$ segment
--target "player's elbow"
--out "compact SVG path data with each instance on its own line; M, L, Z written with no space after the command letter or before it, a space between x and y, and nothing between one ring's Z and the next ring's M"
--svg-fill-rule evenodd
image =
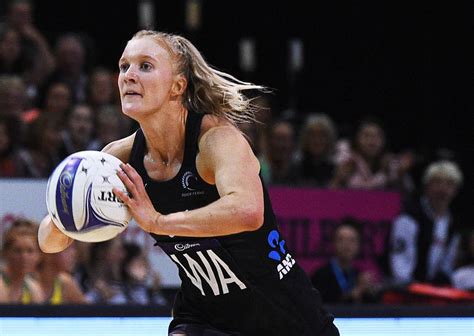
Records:
M60 242L62 243L48 241L40 239L38 241L40 249L43 253L57 253L62 251L69 245L68 242Z
M247 231L254 231L258 229L262 226L264 219L264 214L263 205L256 202L249 202L241 207L241 217Z
M49 245L44 242L40 240L39 241L39 246L40 250L44 253L55 253L60 251L57 251Z

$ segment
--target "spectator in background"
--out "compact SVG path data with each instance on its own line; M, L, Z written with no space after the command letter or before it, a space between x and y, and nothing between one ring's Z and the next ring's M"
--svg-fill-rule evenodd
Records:
M87 80L88 82L86 67L86 49L84 41L79 35L71 33L65 33L60 36L56 42L55 51L55 55L57 64L55 70L48 79L48 82L54 82L59 81L67 83L71 90L73 104L86 102L87 88Z
M264 181L270 184L295 184L298 180L298 172L295 157L295 129L291 122L284 120L278 120L271 125L268 132L268 140L267 138L268 147L265 154L259 157L262 177Z
M158 274L152 270L149 264L147 256L139 245L135 243L126 243L124 246L126 254L122 267L122 271L123 275L125 292L128 304L154 304L163 306L167 306L167 301L162 294L160 290L160 279Z
M474 229L471 228L463 237L461 247L459 251L460 252L460 256L458 264L452 275L451 280L452 285L456 288L466 290L474 291Z
M28 126L25 148L21 149L19 155L22 163L25 168L25 177L48 178L56 166L60 163L63 158L59 154L58 150L61 140L62 120L45 116L40 116Z
M83 104L79 104L74 106L68 115L66 121L66 128L62 131L61 136L62 141L59 149L59 153L62 158L64 158L76 152L89 149L93 141L94 131L94 117L93 112L89 105Z
M128 300L125 290L124 280L122 270L122 265L126 256L124 247L121 238L117 238L103 242L93 244L90 253L89 267L85 283L87 287L86 294L88 301L92 303L111 304L126 304Z
M29 69L28 65L28 61L22 49L21 40L20 34L14 29L9 27L3 27L0 31L0 75L15 75L20 77L24 75Z
M40 95L41 99L38 103L39 109L34 109L29 112L31 116L28 120L32 121L41 115L47 116L48 118L52 118L64 121L72 108L73 104L72 91L70 87L67 83L60 81L52 81L43 87L44 93Z
M450 206L460 187L463 179L461 171L455 163L448 161L438 161L429 165L426 169L423 176L424 191L421 197L405 207L402 213L394 220L390 237L390 262L391 272L395 281L404 283L413 281L428 282L435 284L449 284L456 260L460 236L457 230L457 223L450 211Z
M73 277L66 270L70 267L66 264L71 260L68 259L69 253L67 248L66 250L56 254L51 254L43 253L41 256L41 261L39 265L38 276L38 281L44 294L44 303L47 304L57 305L66 304L82 304L87 303L84 295L79 285Z
M386 148L386 140L385 131L380 121L373 118L367 118L362 121L357 130L349 152L343 152L338 154L338 165L333 183L333 187L343 187L358 189L383 189L396 188L400 190L404 188L403 184L407 171L411 167L410 162L403 161L404 165L400 165L393 154L389 153Z
M241 131L249 143L252 149L253 153L257 156L261 153L261 150L259 144L258 130L256 125L255 123L251 123L243 122L238 125L239 130Z
M21 177L25 175L25 168L20 158L20 153L18 139L18 122L15 118L9 117L2 117L0 114L0 177Z
M361 238L357 222L350 218L345 218L339 225L334 232L333 241L334 255L328 263L315 271L312 275L311 280L315 288L319 290L325 303L349 303L374 302L376 299L376 291L377 287L373 275L369 272L363 272L358 270L354 262L360 250Z
M26 0L14 0L10 2L7 10L6 21L4 25L5 28L15 30L19 35L21 42L21 51L22 57L25 61L22 76L27 86L28 97L32 100L36 97L38 89L55 68L55 60L48 42L43 35L35 25L33 19L33 5L32 1Z
M44 299L44 294L38 282L34 276L38 269L41 253L39 248L37 239L38 225L31 221L23 219L15 219L8 230L3 234L2 253L5 263L5 269L2 270L1 275L8 291L8 303L25 304L42 303Z
M118 105L119 101L119 96L116 83L117 81L113 73L107 69L103 67L97 67L90 74L88 83L87 88L87 102L96 113L101 107L112 105Z
M114 105L105 105L97 110L96 121L96 132L94 141L90 144L89 149L96 150L101 150L106 144L119 139L130 133L131 129L131 119L123 115L118 107Z
M307 185L321 187L327 187L331 185L335 170L335 163L334 159L335 151L335 145L337 138L337 133L336 128L332 120L326 114L312 114L307 117L302 128L300 146L299 171L300 183Z
M26 89L25 85L21 77L12 75L2 75L0 78L0 116L4 116L17 118L19 120L23 120L23 114L27 108Z

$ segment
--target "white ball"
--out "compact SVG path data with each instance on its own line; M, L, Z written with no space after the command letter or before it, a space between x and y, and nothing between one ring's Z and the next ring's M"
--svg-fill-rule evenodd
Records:
M76 240L87 242L99 242L111 239L123 232L132 218L128 208L112 191L113 186L126 191L124 184L116 174L120 169L121 160L111 155L103 152L89 150L72 154L63 160L54 170L48 181L46 195L46 200L48 212L56 226L66 235Z

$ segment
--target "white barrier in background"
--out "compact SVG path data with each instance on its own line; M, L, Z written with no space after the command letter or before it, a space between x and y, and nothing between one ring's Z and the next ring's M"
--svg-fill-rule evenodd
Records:
M171 317L126 317L112 318L108 317L96 318L68 318L64 317L58 318L22 318L18 317L6 318L0 318L0 336L39 336L60 335L77 336L90 335L117 336L128 336L167 335L167 330ZM413 335L446 336L464 336L473 335L474 321L473 317L457 318L453 317L447 318L426 318L398 317L396 318L336 318L335 323L343 336L409 336Z
M47 214L46 201L46 190L47 180L43 179L0 179L0 238L7 227L12 217L24 217L38 222ZM163 287L179 287L180 281L177 269L175 265L161 249L153 246L154 240L146 233L141 230L133 220L127 229L124 233L126 240L135 241L141 245L148 253L150 262L154 270L160 275L161 283Z

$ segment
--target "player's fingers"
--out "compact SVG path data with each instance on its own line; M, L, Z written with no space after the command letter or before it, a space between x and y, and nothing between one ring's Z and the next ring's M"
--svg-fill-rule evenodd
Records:
M121 165L121 168L125 171L128 176L134 183L138 184L142 184L143 182L141 177L135 169L128 163L126 164Z
M130 205L131 198L129 197L127 193L115 187L112 190L113 192L124 204L129 205Z
M126 172L122 170L117 172L117 175L124 184L129 193L133 196L132 197L137 195L137 190L135 185L130 178L126 173Z

